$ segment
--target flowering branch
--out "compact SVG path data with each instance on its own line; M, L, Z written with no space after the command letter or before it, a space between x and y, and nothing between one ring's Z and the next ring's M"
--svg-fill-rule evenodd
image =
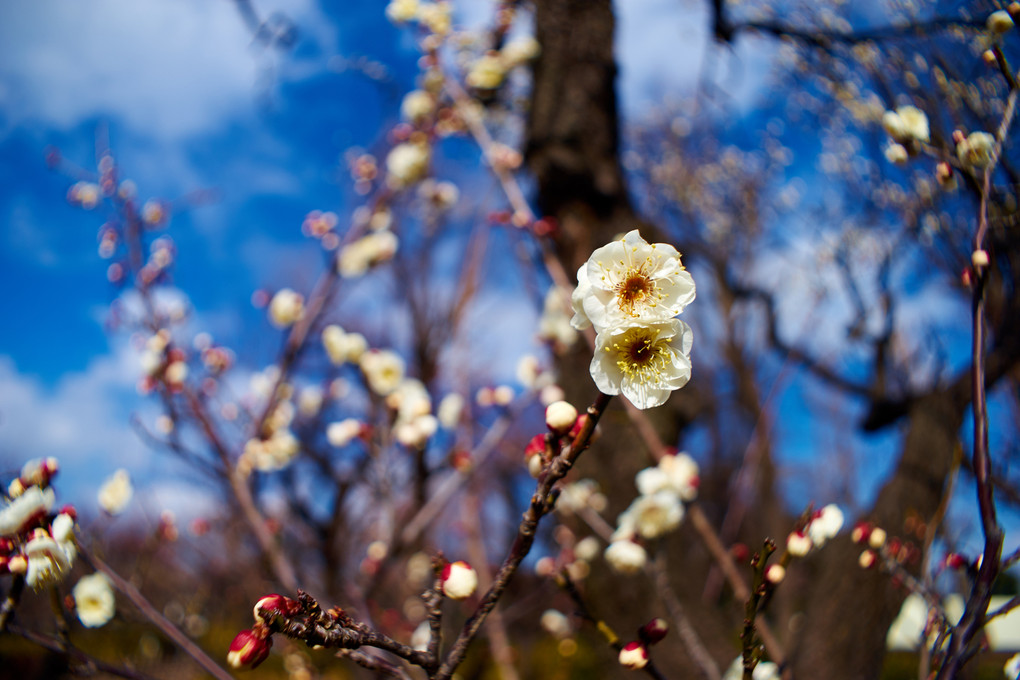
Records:
M298 601L287 601L297 606L293 609L277 610L256 607L264 623L257 623L255 627L264 626L269 633L279 633L293 639L301 640L310 647L336 648L350 650L355 650L361 647L374 647L389 652L425 669L434 667L434 657L427 652L416 650L370 628L366 625L356 621L337 606L324 612L315 599L303 591L298 590Z
M952 630L945 662L939 671L936 680L955 677L959 669L972 653L969 649L971 642L983 627L993 585L1001 567L1001 555L1004 533L997 520L988 443L988 419L986 399L985 372L985 290L988 280L990 263L984 244L988 223L988 201L991 190L991 177L1001 153L1008 129L1015 114L1018 91L1015 78L1010 71L1007 80L1010 86L1009 97L995 139L995 151L983 171L977 229L975 234L972 261L974 268L972 295L972 333L971 378L973 429L973 468L977 490L977 500L985 542L981 563L963 614L959 622ZM1001 52L996 57L1001 68L1005 65Z
M763 650L760 644L760 637L755 634L755 622L761 609L767 601L770 591L765 575L769 558L776 548L775 543L770 539L766 539L761 552L754 555L751 561L753 573L752 587L745 605L745 617L741 634L742 650L743 680L752 680L754 669L761 659Z
M592 433L612 397L600 393L593 404L588 408L585 423L568 448L554 458L539 477L538 486L525 513L509 553L475 612L465 624L437 672L432 677L438 680L448 680L465 656L468 646L502 595L517 569L532 547L540 520L553 509L556 499L552 489L570 470L582 452L589 446Z

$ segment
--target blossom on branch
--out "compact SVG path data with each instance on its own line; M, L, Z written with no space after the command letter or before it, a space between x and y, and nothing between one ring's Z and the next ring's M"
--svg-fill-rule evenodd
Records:
M592 324L597 332L636 321L665 321L679 314L696 296L694 280L681 264L679 251L666 243L649 244L642 238L637 230L633 230L620 239L595 250L585 264L577 272L578 285L572 297L575 314L571 325L580 330Z
M691 363L689 355L692 343L691 329L687 324L676 319L665 321L638 323L607 328L597 335L595 353L590 366L590 372L599 390L608 395L624 394L639 410L662 405L671 392L684 386L691 377Z
M133 490L129 474L126 469L118 469L100 488L98 495L98 501L101 508L110 515L117 515L123 511L132 498Z
M75 612L83 625L90 628L102 627L113 618L115 611L115 597L109 579L105 574L97 572L91 575L82 577L73 588L72 593L75 605Z

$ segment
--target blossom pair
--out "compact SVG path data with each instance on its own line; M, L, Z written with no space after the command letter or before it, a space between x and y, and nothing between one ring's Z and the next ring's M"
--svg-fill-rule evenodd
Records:
M667 243L650 244L635 229L620 239L596 250L577 273L578 285L572 295L574 314L571 324L579 330L592 326L597 333L595 354L589 370L598 388L605 394L623 394L638 408L644 409L664 404L670 392L687 384L691 374L690 352L692 341L691 328L685 323L675 318L695 297L695 285L692 277L682 266L679 252Z

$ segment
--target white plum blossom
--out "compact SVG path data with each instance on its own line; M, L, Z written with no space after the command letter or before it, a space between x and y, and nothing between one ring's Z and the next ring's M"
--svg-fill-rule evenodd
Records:
M552 286L547 292L544 302L543 313L539 321L538 337L553 344L557 350L571 347L576 342L578 335L577 331L572 324L573 320L567 311L565 303L567 299L572 297L567 290L557 286Z
M671 392L682 387L689 381L691 374L690 352L692 341L691 328L677 318L664 321L639 323L610 327L597 334L595 353L590 366L590 372L598 389L606 395L624 394L639 410L662 405Z
M992 134L982 131L976 131L967 136L964 140L958 143L956 148L958 159L964 166L981 169L989 165L994 157L996 149L996 140Z
M440 402L437 412L438 421L443 428L449 430L455 429L459 423L465 403L464 397L457 393L450 393L443 398Z
M399 443L412 448L423 448L428 440L438 430L438 420L430 414L424 414L407 421L398 421L394 428L394 436Z
M73 554L69 554L61 544L42 529L23 547L23 553L28 562L26 576L26 583L35 590L60 582L71 568L73 558Z
M805 533L798 531L794 531L789 534L787 540L787 551L793 556L798 557L802 557L808 554L814 545L813 541Z
M429 117L435 111L435 98L429 93L422 90L413 90L404 96L401 105L401 116L405 119L413 123L417 123L422 121Z
M426 174L430 158L430 151L428 145L423 143L405 142L394 147L386 157L386 166L390 182L398 189L412 184L421 179Z
M682 501L689 502L696 499L700 481L698 465L691 456L683 452L675 454L668 454L663 456L656 467L644 469L636 475L635 482L639 492L643 495L649 495L664 490L669 490L679 496Z
M930 138L929 122L925 113L916 107L909 105L897 108L896 111L886 111L882 119L882 125L889 136L897 142L904 144L914 141L928 142Z
M323 404L324 396L322 389L317 386L311 386L303 389L299 394L298 409L302 416L309 418L313 417L318 414Z
M565 638L571 636L572 628L569 618L561 612L555 609L548 609L540 616L540 626L551 635L559 639Z
M902 144L896 143L891 143L885 148L884 153L886 160L895 165L904 165L909 159L909 155L907 150Z
M251 438L245 445L243 456L245 466L249 466L263 472L270 472L282 469L290 463L300 450L300 442L288 429L275 430L267 439Z
M397 422L409 422L421 416L430 414L432 409L431 397L426 387L420 380L413 378L405 378L399 384L396 389L386 397L386 404L397 413Z
M385 10L387 18L396 23L403 23L415 19L418 12L418 0L391 0Z
M814 545L819 548L828 540L836 536L842 527L844 520L843 512L834 504L829 504L817 512L815 516L807 527L807 533Z
M671 491L663 490L650 495L639 496L618 519L618 525L622 531L633 531L647 539L654 539L677 528L684 517L684 509L679 497Z
M604 553L605 559L616 572L626 574L635 573L643 569L647 561L647 553L643 547L627 538L623 540L614 540L606 549Z
M530 36L526 36L509 41L500 49L500 56L506 68L511 69L534 59L541 53L541 47L537 40Z
M271 323L278 328L286 328L292 325L302 316L304 299L301 295L288 288L283 288L273 296L269 306L269 318Z
M1008 11L1004 10L997 10L989 15L986 22L987 28L994 34L1001 35L1010 31L1014 27L1014 22Z
M574 547L574 554L577 560L592 561L597 555L600 548L599 540L593 536L588 536L577 543Z
M342 421L331 423L327 426L326 433L327 439L332 446L336 447L340 447L344 446L358 436L362 429L363 425L359 420L353 418L349 418Z
M403 359L397 354L390 350L373 350L366 353L361 357L360 365L368 384L372 391L381 396L388 395L397 389L404 377L405 365Z
M620 239L595 250L585 264L577 272L578 285L572 297L575 315L571 322L579 331L592 324L598 333L627 323L665 321L679 314L695 297L696 292L693 278L682 266L679 253L672 246L663 243L649 244L642 238L637 230L633 230Z
M366 273L370 267L389 260L393 258L399 246L399 238L390 230L381 230L370 233L355 241L346 245L340 252L337 259L338 272L345 278L356 278Z
M506 68L498 53L490 52L482 56L473 63L464 81L470 86L477 89L490 90L498 88L502 83L506 75Z
M133 493L133 488L128 471L124 469L118 469L100 488L98 495L98 502L101 508L110 515L120 514L131 500Z
M417 16L418 20L432 32L437 35L445 35L452 30L452 7L450 2L444 0L439 2L424 2L419 5Z
M340 326L334 324L326 327L322 333L322 340L324 348L332 364L339 367L346 362L358 362L367 348L367 342L362 334L345 332Z
M79 619L84 626L91 628L101 627L111 620L115 612L115 597L108 577L104 573L97 572L90 575L82 577L73 588L72 593L75 604L75 611Z
M0 537L7 537L16 535L25 529L32 521L40 519L48 513L55 501L55 493L51 488L43 489L37 486L31 486L0 511Z
M598 483L591 478L586 478L565 485L561 488L556 507L562 514L569 515L576 513L587 507L600 511L605 507L606 499L599 489Z

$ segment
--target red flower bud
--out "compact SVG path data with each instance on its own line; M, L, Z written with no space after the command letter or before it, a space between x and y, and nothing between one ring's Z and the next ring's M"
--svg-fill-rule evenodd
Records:
M271 594L262 597L255 605L253 609L254 618L256 622L264 624L277 615L287 617L295 616L300 610L300 604L296 601L278 594Z
M537 434L530 440L524 451L525 460L536 454L542 454L545 450L545 434Z
M648 645L653 645L660 641L665 637L669 630L669 625L667 621L661 618L654 618L639 629L639 637Z
M272 639L268 634L260 635L261 631L251 630L243 630L235 637L230 646L227 656L227 663L234 668L255 668L267 658L272 646Z

